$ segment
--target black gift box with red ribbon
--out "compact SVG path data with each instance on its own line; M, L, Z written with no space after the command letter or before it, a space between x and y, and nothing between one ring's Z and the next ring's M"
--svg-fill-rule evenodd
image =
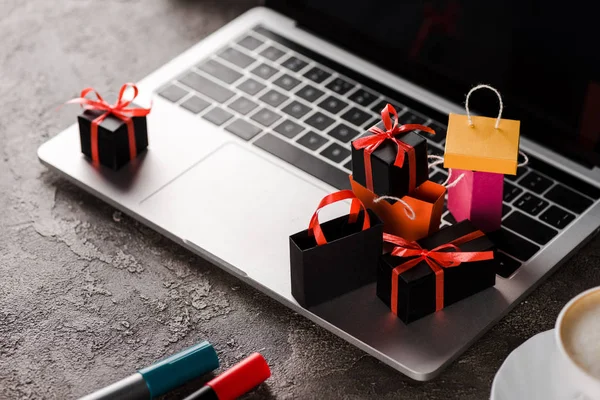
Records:
M440 307L444 308L454 303L495 285L497 262L493 259L463 262L456 266L442 268L443 283L441 288L442 298L437 297L436 274L426 261L422 260L412 268L400 273L397 277L397 291L396 314L404 323L409 323L435 312ZM377 295L386 305L394 310L391 305L392 293L392 283L393 269L416 257L398 257L386 252L380 259L377 274ZM422 248L430 250L478 232L476 227L470 221L466 220L454 225L446 227L424 239L416 241ZM491 240L480 231L481 235L473 239L457 245L460 252L493 252L495 248ZM445 248L439 252L451 252L457 249Z
M138 87L132 83L127 83L121 86L117 101L113 104L107 103L98 92L91 87L83 89L79 97L70 100L65 104L79 104L85 111L78 117L80 136L81 150L92 162L94 166L102 165L116 170L135 158L147 148L148 142L146 117L152 109L135 107L132 102L138 96ZM96 99L87 98L89 94L95 95ZM132 94L126 97L127 92Z
M113 115L107 115L98 125L98 161L102 165L115 170L119 169L130 161L132 157L129 137L127 123L121 119ZM78 116L78 121L80 134L81 150L88 158L92 158L92 143L91 127L94 119L107 113L107 111L99 110L85 110L82 114ZM131 117L135 140L135 150L134 155L136 156L145 151L148 145L147 127L146 116L140 117Z
M306 307L314 306L359 288L375 281L378 262L382 253L383 239L383 224L374 212L367 208L368 226L365 226L365 208L352 217L352 213L320 224L320 228L327 242L323 244L317 243L317 237L310 227L289 237L290 249L291 284L292 294L301 306ZM347 190L342 192L353 193Z
M352 168L354 180L379 196L389 196L402 197L409 194L429 178L427 143L426 139L415 132L417 130L425 131L431 134L436 134L430 127L416 124L399 125L397 112L391 104L387 104L381 112L382 121L369 129L366 133L352 142Z

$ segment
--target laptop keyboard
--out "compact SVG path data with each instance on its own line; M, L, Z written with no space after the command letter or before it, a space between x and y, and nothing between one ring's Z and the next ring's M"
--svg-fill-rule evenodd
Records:
M388 101L398 110L400 123L431 125L437 135L426 134L430 154L443 155L447 116L400 93L396 92L263 27L258 26L159 89L159 95L242 139L339 189L349 187L348 175L351 171L350 142L380 120L379 112ZM504 186L503 227L489 235L498 247L499 275L507 278L600 198L600 190L530 155L527 167L520 167L516 176L506 176ZM447 174L443 169L432 167L430 180L440 183L446 180ZM447 210L443 216L442 227L457 222Z

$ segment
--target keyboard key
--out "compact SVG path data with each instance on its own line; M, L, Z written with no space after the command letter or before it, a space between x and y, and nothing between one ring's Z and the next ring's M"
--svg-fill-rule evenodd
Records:
M209 106L210 106L210 103L201 98L197 96L193 95L187 99L182 103L181 102L181 106L191 112L196 114L200 112Z
M346 125L347 124L340 123L330 130L327 134L345 143L347 143L357 136L360 132L358 131Z
M349 150L341 146L336 143L333 143L319 153L327 158L337 163L338 163L346 159L351 153Z
M331 125L334 121L333 119L325 115L320 112L317 112L305 120L307 124L317 129L322 131Z
M313 81L317 83L321 83L331 76L331 74L317 67L314 67L304 74L304 76Z
M251 78L249 78L237 86L237 88L241 90L250 95L254 95L262 90L267 86Z
M288 138L292 138L294 137L304 130L304 128L298 124L290 120L286 119L285 121L281 123L272 130Z
M441 185L443 183L446 181L448 175L444 172L440 171L437 171L434 175L429 178L429 180L430 180Z
M239 41L238 40L238 44L250 50L254 50L264 43L262 40L256 38L256 37L248 35Z
M556 206L552 206L540 216L541 220L559 229L562 229L572 222L575 218L574 215Z
M503 193L503 201L509 203L517 197L523 190L524 189L519 188L514 185L509 183L505 180L504 182Z
M363 126L364 129L367 130L372 127L378 124L381 120L381 118L379 117L375 117L371 119L366 123Z
M377 95L364 89L359 89L349 96L349 99L362 106L367 106L374 102L378 97ZM381 110L375 112L379 114Z
M266 80L270 78L278 72L278 70L272 67L265 63L262 63L250 71L254 74Z
M281 116L273 111L265 107L263 107L258 111L251 116L251 119L258 122L263 125L267 127L271 126L275 122L281 118Z
M350 185L347 172L343 171L289 143L269 133L266 133L254 142L256 146L289 163L297 167L307 173L321 180L338 189L350 189Z
M164 98L173 102L176 102L188 94L188 92L180 87L172 84L170 84L162 89L157 93Z
M518 261L501 252L497 251L494 258L498 264L496 272L500 277L506 278L510 277L521 265L521 262Z
M298 91L297 90L296 95L304 99L309 102L313 102L319 98L325 93L311 85L306 85Z
M419 124L424 125L427 120L427 119L414 113L410 111L405 112L399 116L399 122L402 124Z
M234 92L194 72L189 72L178 79L178 81L193 89L220 103L222 103L234 96Z
M447 127L444 125L440 124L436 122L431 122L428 126L432 128L435 132L435 135L433 135L423 131L418 132L428 139L434 142L439 144L445 139L447 131Z
M292 56L280 64L283 66L289 69L294 72L297 72L301 70L308 65L308 63L296 57Z
M514 206L532 215L536 215L540 213L544 209L548 206L548 202L532 194L525 193L514 202Z
M274 81L272 82L276 85L284 89L289 91L290 90L297 86L300 82L301 81L287 74L285 74Z
M240 96L235 100L231 103L230 103L228 107L237 112L243 115L245 115L256 108L258 104L251 100L243 96Z
M208 60L197 66L199 69L216 78L226 83L230 84L242 77L242 74L230 68L215 60Z
M447 212L443 217L444 221L445 221L449 224L452 225L457 223L456 219L454 217L451 212Z
M316 150L326 143L328 140L322 136L318 134L313 131L309 131L308 133L304 135L296 141L300 144L306 147L311 150Z
M519 179L529 171L529 169L525 167L518 167L516 175L505 175L505 178L511 181L516 181Z
M370 119L371 119L371 115L361 110L356 107L353 107L341 116L341 118L349 122L350 122L359 127Z
M510 255L522 261L527 261L540 250L540 247L526 240L503 228L496 231L487 233L487 235L497 247L497 248Z
M259 99L264 102L274 107L277 107L288 99L289 97L277 91L272 89L267 92L260 97Z
M345 108L345 107L349 104L333 96L329 96L326 98L318 104L318 106L332 113L332 114L336 114Z
M557 184L547 193L546 193L544 197L576 213L580 214L593 204L592 200L586 198L562 185Z
M354 87L355 85L349 82L342 78L337 77L328 84L325 86L329 89L338 94L342 95L346 93Z
M534 192L534 193L541 194L552 185L553 181L533 171L531 171L526 175L519 181L519 185L524 187Z
M399 113L405 109L405 107L396 103L388 101L389 100L380 100L370 107L371 110L377 114L380 115L384 107L389 103L395 108L398 113Z
M444 151L432 145L430 145L427 147L427 151L428 155L433 155L443 157L444 153Z
M529 155L529 167L551 178L562 183L566 186L576 190L581 193L593 199L600 199L600 189L568 173L542 161L533 156Z
M503 204L502 211L502 215L503 217L507 215L512 209L511 207L505 204Z
M233 117L233 114L230 113L217 107L215 107L201 117L218 126L221 125Z
M256 59L236 49L230 47L218 53L220 57L241 68L246 68L251 64L256 61Z
M352 162L351 160L347 162L344 166L347 170L352 171Z
M551 228L518 211L514 210L503 222L503 225L516 232L541 245L544 245L550 241L558 232Z
M305 115L310 111L311 111L311 108L297 101L293 101L290 103L282 109L282 111L298 119L302 118Z
M225 129L230 132L245 140L249 140L256 136L257 134L261 132L261 129L254 125L242 119L236 119L235 121L228 125Z
M270 46L262 51L260 54L261 55L266 58L272 61L275 61L282 57L285 53L285 52L273 46Z

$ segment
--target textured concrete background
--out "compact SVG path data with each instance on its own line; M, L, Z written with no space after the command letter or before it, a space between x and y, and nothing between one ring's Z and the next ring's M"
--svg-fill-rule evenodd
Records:
M75 120L76 110L55 108L90 84L102 92L116 90L123 82L138 80L255 4L254 0L204 1L165 0L129 1L91 1L0 0L0 399L70 399L87 393L205 338L214 344L225 368L253 351L260 350L270 362L274 377L247 398L260 399L369 399L487 399L493 376L509 352L536 333L552 328L558 312L568 299L599 282L600 239L593 241L472 347L437 379L428 383L414 382L209 264L47 171L36 159L36 148ZM201 384L196 382L165 398L176 399Z

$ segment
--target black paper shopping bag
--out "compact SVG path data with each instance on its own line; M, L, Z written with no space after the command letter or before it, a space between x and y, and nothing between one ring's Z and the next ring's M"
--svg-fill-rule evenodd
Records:
M290 236L290 253L292 294L302 307L310 307L332 299L343 294L375 281L378 262L382 252L383 240L383 224L374 212L365 208L361 201L349 190L344 190L329 195L322 199L311 219L308 229ZM321 224L318 220L318 211L331 203L351 199L351 207L349 215L340 217Z

